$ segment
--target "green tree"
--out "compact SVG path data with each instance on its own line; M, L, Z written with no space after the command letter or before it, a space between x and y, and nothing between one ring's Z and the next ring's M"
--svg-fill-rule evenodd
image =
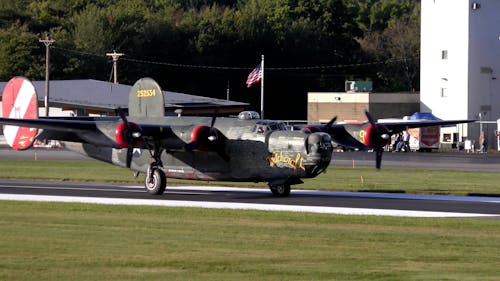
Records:
M5 81L8 80L14 76L25 76L31 79L35 79L43 77L44 73L44 65L41 60L36 54L39 48L37 44L37 39L35 35L29 32L27 26L16 22L9 26L10 27L0 29L0 79Z
M416 88L418 84L418 59L366 67L355 65L375 60L392 60L418 57L418 15L415 11L419 6L419 1L403 0L156 0L149 1L135 0L24 0L16 1L0 0L0 72L6 80L13 75L25 75L32 79L43 78L44 47L36 38L37 33L50 33L55 40L51 50L51 79L89 78L103 80L110 79L112 60L104 55L115 50L126 54L119 61L119 81L130 84L142 76L153 77L168 90L225 98L228 83L231 88L231 99L252 103L258 107L259 102L258 87L247 89L244 83L248 74L259 62L261 54L266 55L266 107L278 107L293 95L293 100L285 114L267 110L271 117L298 119L306 117L306 91L322 91L343 90L344 80L351 76L371 77L377 90L395 90ZM234 66L235 68L216 68L208 66Z
M391 91L413 91L419 89L419 75L420 69L419 65L420 53L420 11L419 6L416 6L411 14L405 14L400 18L393 21L382 31L367 33L364 38L360 40L363 50L372 58L378 61L387 61L387 63L376 68L376 78L379 83L378 88L381 92L382 90Z
M352 0L350 6L357 10L356 17L356 21L363 32L374 32L381 31L388 27L392 23L404 15L411 13L416 5L420 5L418 0Z

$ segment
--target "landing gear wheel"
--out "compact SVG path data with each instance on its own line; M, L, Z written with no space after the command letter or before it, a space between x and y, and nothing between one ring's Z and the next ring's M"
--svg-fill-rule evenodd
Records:
M145 187L148 193L154 195L159 195L163 194L166 188L166 177L162 170L158 168L149 168L145 176Z
M291 189L290 185L284 184L282 185L273 185L269 186L271 191L275 197L285 197L289 196Z

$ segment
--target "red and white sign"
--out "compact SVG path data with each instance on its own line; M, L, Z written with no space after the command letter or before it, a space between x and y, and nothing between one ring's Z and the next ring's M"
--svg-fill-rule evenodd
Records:
M440 127L438 126L431 126L433 127L428 127L420 128L420 134L421 138L420 141L427 146L431 146L438 145L439 141L440 133Z
M23 77L15 77L8 82L3 91L2 98L2 115L6 118L31 119L38 119L38 112L37 97L34 86L29 80ZM3 126L4 135L8 144L14 149L19 150L24 150L30 148L33 143L38 130L34 128L30 128L8 125Z
M410 148L416 150L423 148L439 148L440 128L439 126L430 126L432 127L412 128L408 129L410 136Z

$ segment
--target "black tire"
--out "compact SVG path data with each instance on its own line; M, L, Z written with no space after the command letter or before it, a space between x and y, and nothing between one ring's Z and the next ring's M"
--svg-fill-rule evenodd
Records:
M274 185L270 186L270 189L273 195L277 197L288 197L290 194L291 189L290 185L284 184L282 185Z
M157 168L153 168L152 174L149 170L145 176L145 187L148 193L152 195L159 195L163 194L166 188L166 177L162 170ZM151 179L150 175L152 175Z

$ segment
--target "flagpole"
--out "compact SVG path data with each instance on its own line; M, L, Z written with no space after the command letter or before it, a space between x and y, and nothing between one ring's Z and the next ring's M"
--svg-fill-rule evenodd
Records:
M262 55L261 58L261 73L262 71L261 78L261 119L264 119L264 55Z

